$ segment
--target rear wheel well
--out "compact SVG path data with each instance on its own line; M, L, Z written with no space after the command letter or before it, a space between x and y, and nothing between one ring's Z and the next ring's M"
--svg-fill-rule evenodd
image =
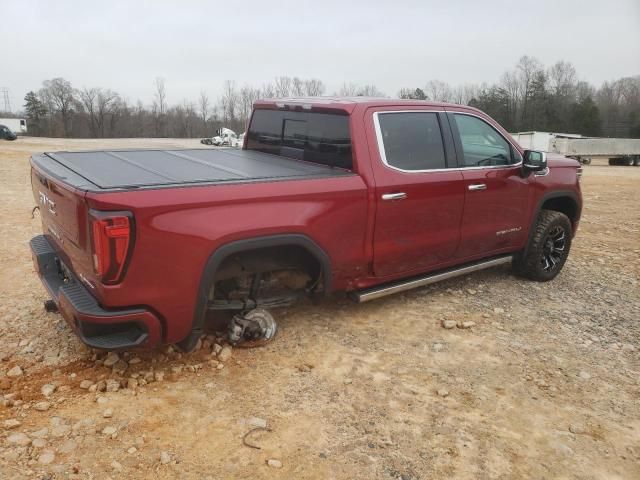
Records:
M306 273L314 286L320 284L322 275L322 264L314 255L305 248L299 245L279 245L240 251L229 255L222 260L214 275L212 283L257 273L262 274L277 271L300 271Z

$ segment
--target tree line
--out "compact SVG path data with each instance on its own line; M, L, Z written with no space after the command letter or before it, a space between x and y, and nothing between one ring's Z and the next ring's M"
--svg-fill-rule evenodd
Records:
M24 111L31 135L61 137L95 138L112 137L191 137L212 136L217 128L224 126L240 132L244 129L253 104L258 98L281 98L295 96L319 96L327 93L325 84L320 80L281 76L259 87L247 84L240 86L233 80L225 80L221 96L212 100L204 89L197 98L170 105L167 100L167 87L164 79L156 78L153 84L154 100L149 106L139 100L132 102L111 89L99 87L76 88L65 78L46 79L39 90L28 92L25 97ZM640 138L640 76L628 77L605 83L597 88L585 81L579 80L575 67L567 61L560 61L548 68L533 57L523 56L512 70L505 72L495 84L470 84L454 86L438 80L431 80L419 87L402 88L395 97L458 103L476 107L488 113L510 131L548 131L597 136ZM333 95L382 97L387 96L375 86L345 82Z

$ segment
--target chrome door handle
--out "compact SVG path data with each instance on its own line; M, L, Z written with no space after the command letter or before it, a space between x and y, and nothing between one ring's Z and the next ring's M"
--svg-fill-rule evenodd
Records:
M399 192L397 193L393 193L383 194L381 198L386 201L395 200L400 200L405 199L407 198L407 194L403 192Z
M487 188L486 184L472 184L468 185L468 190L471 191L475 191L486 190Z

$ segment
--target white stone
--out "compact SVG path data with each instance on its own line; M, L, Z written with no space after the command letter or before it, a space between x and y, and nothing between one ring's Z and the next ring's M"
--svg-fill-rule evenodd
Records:
M23 371L20 366L15 366L7 372L7 376L11 378L15 378L23 375Z
M51 404L50 403L45 401L40 401L42 402L39 402L34 405L34 409L38 411L46 411L50 408Z
M232 354L232 349L229 345L225 345L221 350L219 354L218 355L218 360L225 362L231 358Z
M31 440L26 434L22 433L14 433L7 438L7 441L11 444L17 445L20 446L26 446L30 444Z
M38 458L38 463L43 464L49 464L53 462L55 458L55 456L54 452L50 450L47 450L42 452Z
M41 393L46 397L48 397L54 393L56 389L56 386L52 384L46 384L41 387Z

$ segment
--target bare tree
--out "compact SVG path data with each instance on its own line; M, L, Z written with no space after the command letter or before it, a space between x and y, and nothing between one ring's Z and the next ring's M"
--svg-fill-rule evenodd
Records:
M161 137L166 136L166 121L165 117L167 112L165 80L160 77L156 77L155 82L155 87L156 91L154 95L155 99L153 109L155 124L155 135Z
M232 123L236 121L236 118L239 100L239 95L234 81L227 80L224 85L223 94L221 98L221 107L225 123L229 122Z
M549 68L548 73L550 84L554 94L561 96L571 95L574 90L576 83L576 72L575 68L571 63L564 61L559 61Z
M105 130L106 118L108 115L112 118L119 100L119 95L114 91L107 89L98 89L98 92L96 100L96 122L99 134L101 137L105 137Z
M88 114L90 121L90 130L93 137L98 137L98 130L95 111L96 109L96 99L98 95L98 88L93 88L89 89L85 87L81 90L78 91L78 96L81 104Z
M205 90L201 90L200 92L198 104L200 117L202 121L203 131L206 136L207 130L207 120L209 116L209 108L210 110L209 98Z
M386 96L374 85L370 84L358 88L357 93L358 96L371 97L382 97Z
M267 83L262 86L261 90L261 94L263 98L274 98L276 97L275 88L272 83Z
M452 97L451 89L448 84L442 81L438 80L430 80L427 84L425 88L426 94L430 100L438 102L447 102L451 101Z
M356 84L352 82L346 83L348 82L344 82L341 87L339 91L339 95L342 96L354 96L358 95L358 94L360 87Z
M287 97L291 95L292 81L291 77L284 76L280 76L275 79L275 89L276 97L281 98Z
M294 77L292 81L292 95L294 96L301 97L305 95L305 85L303 80L298 77Z
M260 97L260 92L259 90L248 85L246 85L241 88L240 93L240 116L242 120L246 123L251 113L253 105Z
M63 136L66 137L70 129L70 123L74 113L73 106L75 101L73 88L70 82L62 78L58 77L51 80L45 80L43 83L43 96L47 98L55 109L61 115Z
M325 87L322 81L317 79L310 79L304 81L304 87L306 96L318 96L323 95L324 91L325 91Z

